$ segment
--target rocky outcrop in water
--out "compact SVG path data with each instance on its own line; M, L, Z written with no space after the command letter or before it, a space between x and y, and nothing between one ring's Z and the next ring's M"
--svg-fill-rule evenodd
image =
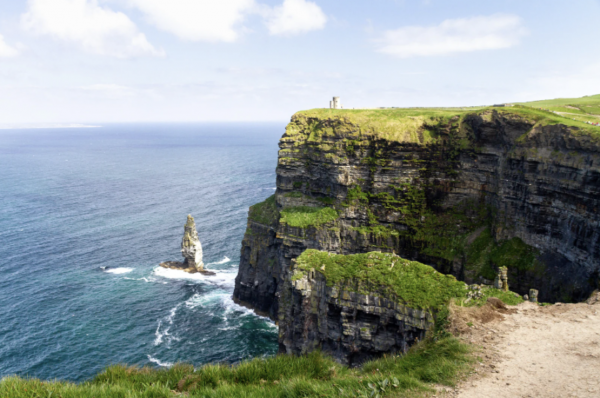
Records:
M181 245L181 253L185 260L182 262L170 261L161 263L160 267L182 270L189 273L196 273L215 274L204 269L202 246L199 240L194 219L191 215L187 215L187 221L184 227L184 234Z
M318 273L308 283L310 295L292 283L292 261L308 248L343 254L364 253L374 251L393 252L404 258L422 262L468 283L492 285L502 267L506 267L511 289L523 295L536 288L541 302L585 300L598 285L600 270L600 139L576 127L538 122L538 116L509 109L427 116L398 116L397 120L383 113L357 119L358 113L337 113L303 112L294 116L280 142L276 195L251 209L242 246L240 268L234 293L235 300L280 321L280 351L296 352L310 346L329 349L322 328L325 314L354 312L361 300L337 301L320 285ZM308 308L300 303L308 298L325 304L318 318L307 317ZM297 297L293 314L281 301L284 297ZM355 356L374 351L359 344ZM303 341L287 338L298 334L293 330L302 330ZM381 322L364 314L374 328ZM350 354L344 354L344 361L351 362ZM307 325L301 319L314 319Z
M198 271L204 270L203 255L202 247L198 237L195 222L192 216L188 214L187 221L184 227L184 234L181 245L181 251L182 255L185 259L184 263L188 265L189 268L194 268Z

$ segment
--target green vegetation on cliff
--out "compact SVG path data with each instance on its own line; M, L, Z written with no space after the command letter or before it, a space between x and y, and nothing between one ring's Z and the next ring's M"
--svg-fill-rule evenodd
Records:
M593 137L599 135L600 128L584 123L588 121L600 122L600 95L587 97L570 99L562 99L522 103L514 106L504 107L431 108L346 109L314 109L297 112L286 130L287 139L299 139L315 143L323 142L335 135L357 140L381 139L394 142L422 144L430 144L439 138L440 132L448 128L452 123L462 121L466 115L482 115L489 118L493 111L508 118L520 118L534 125L550 125L561 124L578 128L581 132L592 133ZM353 151L353 146L349 145L349 150Z
M468 370L473 362L469 347L454 338L440 336L439 338L426 340L416 345L404 356L391 355L365 364L362 369L347 369L317 351L302 357L283 355L265 359L255 359L235 365L208 365L195 369L189 365L178 364L169 369L160 369L128 367L119 365L110 367L90 381L80 384L58 381L44 381L9 376L0 381L0 398L172 398L178 397L251 398L342 397L363 398L370 397L374 390L382 396L395 396L409 392L434 391L431 384L454 385L461 374Z
M351 285L359 281L370 287L382 287L394 295L399 302L411 308L428 309L436 309L446 305L453 298L465 298L467 291L465 283L457 281L455 277L437 272L434 268L415 261L409 261L393 254L376 252L347 255L333 254L308 248L297 259L296 273L292 279L298 279L306 272L312 270L322 273L326 278L328 286L347 284Z
M314 207L301 206L297 207L292 207L284 208L281 212L281 222L293 227L306 228L312 226L319 226L337 219L338 215L337 211L330 207Z
M275 196L276 195L272 195L264 201L260 203L254 205L250 207L249 212L249 219L255 222L266 225L272 226L276 226L280 216L277 208Z
M297 134L308 133L308 141L316 142L334 134L360 137L362 139L368 139L372 138L400 142L426 144L432 141L435 137L435 126L448 123L452 118L472 112L478 108L408 108L398 109L373 109L351 110L313 109L296 113L293 121L285 131L291 138ZM301 124L307 124L308 129L303 129ZM327 123L318 123L319 120Z
M530 107L546 109L551 111L556 112L562 116L580 121L584 121L600 122L600 95L594 95L577 98L563 98L550 100L546 100L523 103L522 104Z
M473 276L481 276L489 280L494 280L498 267L507 267L510 269L516 269L520 271L537 271L542 272L542 264L537 261L540 251L528 245L517 237L497 243L493 238L489 228L485 228L473 241L466 250L466 256L465 273L473 272Z

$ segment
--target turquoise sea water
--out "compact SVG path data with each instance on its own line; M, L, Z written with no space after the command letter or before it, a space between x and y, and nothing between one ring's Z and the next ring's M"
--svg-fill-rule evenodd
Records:
M219 361L234 362L245 358L274 354L277 349L277 330L274 324L233 303L231 299L248 207L274 193L278 138L282 135L285 123L265 124L210 124L110 125L97 128L0 130L0 377L12 374L83 381L114 362L162 367L178 361L199 365ZM207 267L218 272L214 278L158 268L161 261L181 259L179 248L187 213L195 217Z

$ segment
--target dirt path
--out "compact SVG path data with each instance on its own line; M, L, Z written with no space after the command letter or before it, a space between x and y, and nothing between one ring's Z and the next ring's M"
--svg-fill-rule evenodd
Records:
M575 113L561 112L556 112L557 114L564 115L574 115L583 117L586 116L596 117L600 117L600 115L590 114L579 114Z
M476 367L476 373L448 395L464 398L499 398L542 397L546 398L587 397L600 398L600 302L593 305L585 304L555 305L543 307L527 302L518 306L515 313L503 315L504 319L493 319L478 324L473 321L472 331L463 334L463 338L484 347L480 355L481 360Z

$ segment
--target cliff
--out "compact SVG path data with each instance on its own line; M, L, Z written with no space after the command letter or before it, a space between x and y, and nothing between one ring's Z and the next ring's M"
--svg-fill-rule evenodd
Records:
M322 323L324 311L314 319L320 326L305 325L302 320L311 309L300 303L308 297L339 315L336 322L343 324L343 314L353 313L353 322L363 315L374 332L373 341L384 341L384 327L396 315L370 312L358 315L361 300L385 300L384 308L399 304L391 297L379 294L354 294L344 301L332 296L325 286L320 268L301 287L293 279L294 261L308 248L343 255L373 252L395 253L404 259L418 261L468 283L492 284L499 267L508 267L510 289L524 295L532 288L539 290L539 301L582 301L599 285L599 189L600 133L596 128L543 111L519 106L513 108L466 110L457 109L331 110L313 110L295 114L280 141L276 195L250 209L247 231L242 242L241 261L234 294L235 300L280 321L280 351L302 352L309 343L333 352L337 347L327 347ZM298 296L297 313L292 314L284 298L292 298ZM372 352L372 348L360 343L353 355ZM301 326L307 329L303 336L294 331ZM341 361L351 361L349 354L340 354Z

